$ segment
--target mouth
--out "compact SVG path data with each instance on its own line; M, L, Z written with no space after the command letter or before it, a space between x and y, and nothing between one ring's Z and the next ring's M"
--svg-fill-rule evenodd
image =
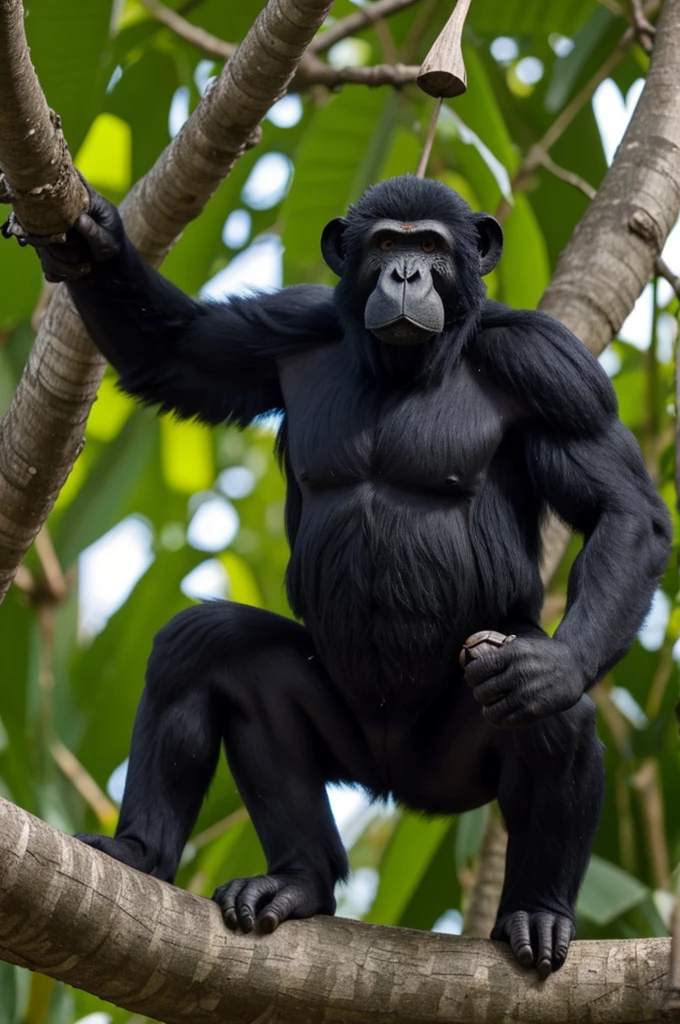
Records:
M381 341L389 344L403 347L421 345L435 336L437 332L428 327L420 324L404 315L400 315L391 321L377 326L369 327L370 332Z

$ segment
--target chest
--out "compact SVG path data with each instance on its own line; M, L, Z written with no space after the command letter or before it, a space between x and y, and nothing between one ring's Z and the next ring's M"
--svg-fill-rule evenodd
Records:
M349 372L336 348L318 353L301 365L292 364L281 375L288 416L288 449L292 470L301 484L311 486L333 486L364 480L382 480L395 485L452 488L473 486L487 466L514 418L510 402L470 363L464 360L456 370L438 385L426 388L383 381Z

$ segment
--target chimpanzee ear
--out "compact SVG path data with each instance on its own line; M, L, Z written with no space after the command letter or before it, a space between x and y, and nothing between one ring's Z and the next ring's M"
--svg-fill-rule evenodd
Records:
M484 276L493 270L501 258L503 247L503 233L500 224L490 215L483 213L474 213L473 217L478 237L478 247L480 255L480 275Z
M346 218L339 217L327 224L323 231L321 239L321 251L324 260L331 270L340 277L342 277L345 262L344 239L344 233L348 222Z

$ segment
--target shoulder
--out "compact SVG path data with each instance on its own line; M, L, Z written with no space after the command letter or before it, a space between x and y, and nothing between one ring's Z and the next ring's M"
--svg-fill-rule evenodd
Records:
M548 314L538 311L518 310L487 300L483 306L481 328L474 344L475 354L495 383L522 403L531 417L580 433L601 432L617 414L617 401L611 382L597 360L581 341L560 322Z
M231 298L224 308L240 316L253 331L253 339L258 338L260 345L271 346L271 354L277 357L340 340L342 329L334 302L334 288L310 284L291 286L275 292L262 292Z

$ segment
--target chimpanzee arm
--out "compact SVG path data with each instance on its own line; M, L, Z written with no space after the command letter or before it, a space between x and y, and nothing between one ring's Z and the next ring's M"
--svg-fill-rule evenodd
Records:
M309 285L219 303L194 301L142 261L126 234L116 208L92 190L89 213L80 218L66 245L52 245L38 250L48 278L66 280L75 304L93 340L120 375L121 388L145 402L176 411L181 417L197 417L208 423L233 422L243 426L259 414L284 407L277 374L277 360L311 345L331 341L339 335L330 288Z
M636 442L618 418L615 393L603 370L581 342L558 322L545 314L513 311L489 303L476 351L484 368L502 389L513 395L526 415L523 429L528 470L537 493L563 520L584 534L584 546L574 564L569 581L567 611L552 641L520 639L498 650L465 673L489 719L499 725L524 725L570 706L628 650L644 618L669 555L671 539L670 518L649 477Z
M634 438L618 418L613 417L599 434L588 437L561 435L559 428L527 430L527 457L535 488L564 521L584 534L584 544L570 572L566 613L554 636L568 645L583 666L588 686L598 680L628 651L647 612L670 553L671 531L669 514L653 486Z

